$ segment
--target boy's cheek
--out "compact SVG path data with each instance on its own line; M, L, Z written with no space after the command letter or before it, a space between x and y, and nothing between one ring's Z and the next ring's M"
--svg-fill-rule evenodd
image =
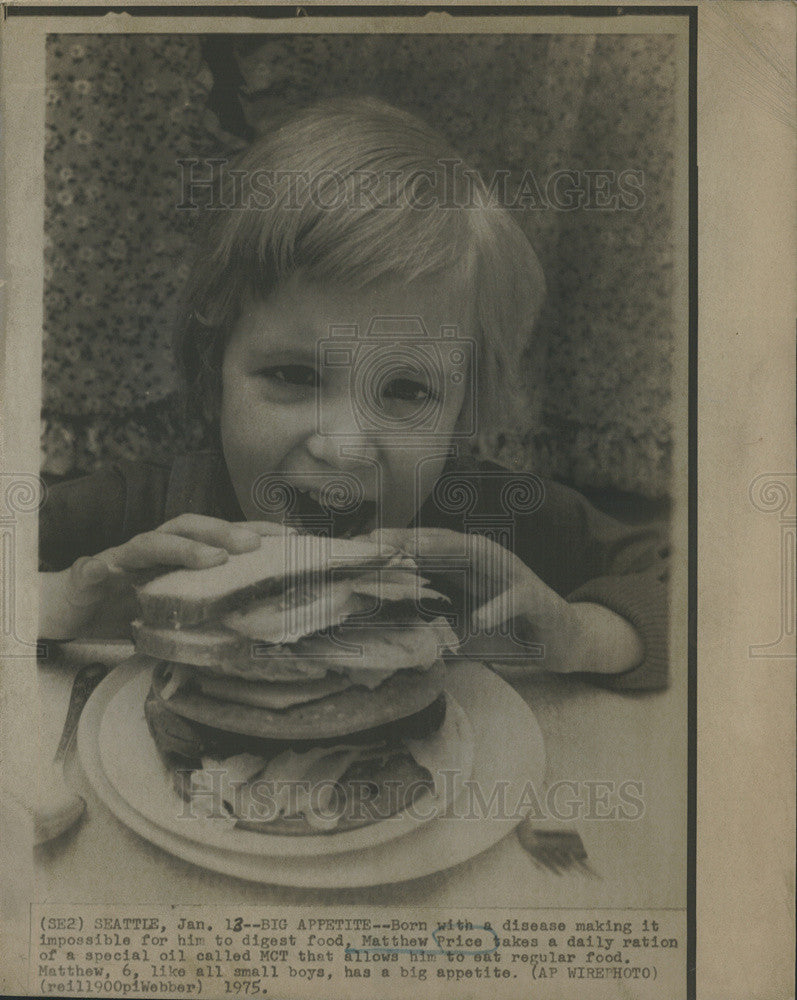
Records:
M246 459L253 465L265 465L264 472L277 468L281 454L287 453L297 436L296 429L292 431L285 419L273 406L267 406L252 393L247 396L240 395L231 402L223 398L221 412L221 434L225 457L229 459L233 456Z

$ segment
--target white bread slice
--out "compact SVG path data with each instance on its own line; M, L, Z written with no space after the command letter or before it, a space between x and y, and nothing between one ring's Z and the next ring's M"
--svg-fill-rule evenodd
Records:
M137 653L157 659L192 666L216 675L264 680L301 682L325 677L329 667L320 659L298 658L286 647L268 647L224 628L205 627L195 630L152 627L136 620L131 625Z
M377 544L362 540L337 539L308 535L263 536L259 550L230 556L225 564L201 570L181 569L164 574L136 589L143 619L149 625L178 627L193 625L212 620L240 605L244 599L254 596L266 596L280 587L285 580L314 574L320 579L332 569L385 564L388 560ZM402 564L415 566L412 560L404 560Z

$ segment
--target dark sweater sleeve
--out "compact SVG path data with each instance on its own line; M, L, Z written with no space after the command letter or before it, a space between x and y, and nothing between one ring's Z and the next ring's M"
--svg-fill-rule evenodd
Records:
M643 658L639 665L621 674L589 674L590 679L597 684L619 690L648 690L666 687L668 682L668 546L663 526L651 525L636 527L623 525L592 507L585 498L573 493L569 501L574 504L577 526L573 536L581 536L585 579L576 582L565 596L572 602L588 602L605 606L631 623L641 639L644 649Z
M168 469L154 463L119 461L95 473L51 486L39 512L39 568L44 571L55 571L68 568L79 557L98 553L162 523L168 474Z

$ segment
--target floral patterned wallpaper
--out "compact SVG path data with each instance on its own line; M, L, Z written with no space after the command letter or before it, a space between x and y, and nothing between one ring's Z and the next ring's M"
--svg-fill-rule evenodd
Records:
M159 35L61 35L47 39L45 253L43 431L44 470L61 474L89 470L106 459L151 453L164 458L180 441L181 432L173 399L175 384L170 345L175 303L185 276L181 262L193 221L190 213L176 209L179 202L177 159L205 154L231 143L206 105L213 82L196 37Z

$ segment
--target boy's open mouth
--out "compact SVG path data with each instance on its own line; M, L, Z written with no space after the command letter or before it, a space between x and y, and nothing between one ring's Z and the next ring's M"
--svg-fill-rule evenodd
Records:
M351 504L337 507L325 498L323 504L317 489L304 490L296 489L296 499L290 512L286 518L286 523L306 533L337 537L350 538L370 532L376 527L377 513L377 502L370 500L364 500L352 508Z

